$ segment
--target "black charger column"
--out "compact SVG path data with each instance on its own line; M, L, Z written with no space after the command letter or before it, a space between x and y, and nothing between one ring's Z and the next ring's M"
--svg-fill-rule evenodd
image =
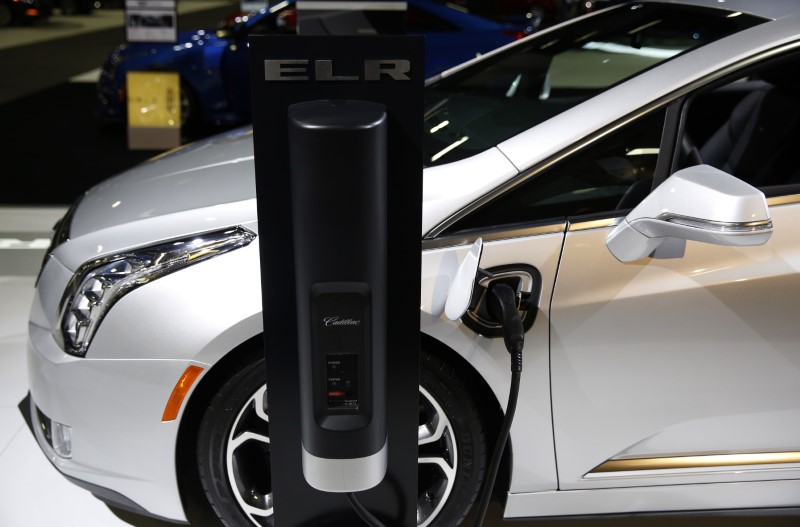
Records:
M318 401L301 386L301 367L308 368L300 352L314 340L302 344L298 337L313 339L301 325L312 323L298 321L297 280L303 265L295 259L296 251L327 249L319 256L320 272L328 273L338 266L333 260L343 254L371 254L380 245L380 223L365 219L382 210L385 220L386 273L385 386L386 474L376 487L357 493L362 504L387 525L411 527L416 526L419 375L419 320L424 59L424 38L403 36L252 36L249 40L254 139L266 368L275 527L362 526L342 491L324 492L308 484L303 469L303 438L301 392L311 395L310 407L321 408L309 428L341 427L327 416L358 418L368 398L372 407L370 421L377 424L365 442L379 444L380 426L373 388L359 384L353 393L331 387ZM368 162L373 146L359 154L340 146L329 153L335 160L319 163L323 157L289 142L289 107L316 101L340 101L347 106L358 101L385 106L386 154L386 204L359 204L359 185L375 183L351 178L356 170L342 168ZM365 263L345 266L343 275L322 274L305 283L311 287L309 307L326 303L343 292L349 295L342 318L355 320L363 297L372 305L380 293L371 285L381 281L362 270L372 265ZM311 210L294 210L294 163L290 162L290 152L303 162L318 163L322 199L335 191L346 206L333 217L318 217L315 226L304 226ZM361 374L365 361L348 356L350 343L365 336L357 331L336 338L348 345L315 365L306 381L326 389L333 378L352 381L353 367ZM341 236L335 231L352 218L364 233ZM324 459L342 453L316 450L313 437L307 446L313 456ZM338 359L345 374L327 375ZM374 334L376 316L369 308L370 340ZM366 379L382 378L372 362ZM338 405L360 407L353 413L337 412ZM345 446L344 459L353 454L353 445ZM323 338L322 347L329 351L334 344ZM303 237L306 250L297 246L297 237ZM357 248L358 239L368 240L365 247ZM349 274L362 265L361 275ZM358 284L370 284L368 289L359 289Z
M303 471L306 481L316 489L333 492L350 492L371 489L383 480L387 464L386 391L387 311L386 303L388 222L387 217L387 117L385 105L371 102L322 100L294 104L289 107L289 143L295 258Z

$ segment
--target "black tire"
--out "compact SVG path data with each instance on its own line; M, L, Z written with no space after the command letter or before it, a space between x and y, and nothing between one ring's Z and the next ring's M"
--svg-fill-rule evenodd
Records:
M228 439L232 432L233 426L245 406L264 385L265 368L263 358L258 358L238 371L219 389L206 410L198 430L197 443L197 458L199 478L207 500L222 524L228 527L251 525L256 525L257 520L245 513L232 488L235 484L228 475L227 458ZM269 449L254 443L252 462L258 464L259 468L266 478L260 485L254 485L250 491L243 489L237 494L240 497L249 495L253 505L268 508L267 499L271 492L271 483L268 479L269 473ZM272 527L271 516L265 516L260 524L266 527ZM268 423L265 432L268 436ZM247 410L256 411L255 407Z
M198 134L200 126L199 109L196 95L189 84L182 80L180 84L181 128L182 134L187 141L194 139Z
M457 449L457 469L453 488L449 497L430 525L434 527L458 526L470 510L477 497L488 463L488 449L485 428L485 418L479 410L471 391L467 389L465 378L455 367L445 362L435 355L423 351L420 355L420 384L439 404L453 427ZM419 467L419 489L422 494L424 487L424 469ZM424 453L424 447L420 447L420 453Z
M269 458L268 442L255 439L239 442L243 432L250 432L250 437L269 436L269 425L265 412L259 413L254 402L263 400L266 411L265 367L263 358L257 358L240 369L221 386L207 407L198 429L196 449L199 479L207 500L222 524L228 527L272 526L271 515L251 514L253 510L264 511L271 507L271 485L268 468ZM433 355L422 353L420 363L420 418L422 427L435 412L443 411L446 425L420 445L421 457L437 456L447 464L452 476L439 469L439 464L420 464L418 509L423 512L421 525L432 527L453 527L459 524L467 514L476 498L487 465L487 443L480 413L469 392L455 369ZM250 477L235 468L237 459L260 475L260 479ZM227 462L229 445L239 445L232 448L231 479ZM248 514L240 503L244 502L253 506ZM431 513L435 516L427 520L425 515ZM452 477L452 485L448 485L448 477ZM454 453L453 460L446 459Z

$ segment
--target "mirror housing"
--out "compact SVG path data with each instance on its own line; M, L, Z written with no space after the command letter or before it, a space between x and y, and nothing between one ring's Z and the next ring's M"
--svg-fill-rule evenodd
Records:
M772 233L772 224L764 194L744 181L708 165L698 165L678 171L668 178L627 215L612 231L606 239L606 246L615 258L622 262L630 262L649 256L667 240L690 240L726 246L747 246L762 245L768 241Z

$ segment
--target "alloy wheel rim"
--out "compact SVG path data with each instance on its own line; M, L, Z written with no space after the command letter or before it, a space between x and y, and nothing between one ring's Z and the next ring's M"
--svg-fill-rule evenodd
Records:
M269 473L270 451L269 418L266 386L261 386L246 402L239 411L227 439L225 457L229 484L238 504L253 525L260 527L266 526L273 513L272 487ZM426 527L436 518L452 493L457 469L457 445L452 425L439 404L426 389L420 386L419 408L418 449L419 494L417 502L417 527Z

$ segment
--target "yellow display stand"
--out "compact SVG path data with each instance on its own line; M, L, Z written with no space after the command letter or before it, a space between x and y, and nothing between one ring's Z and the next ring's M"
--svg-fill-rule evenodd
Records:
M132 150L163 150L181 146L181 136L180 80L177 72L128 72L126 80L128 131L128 148Z

